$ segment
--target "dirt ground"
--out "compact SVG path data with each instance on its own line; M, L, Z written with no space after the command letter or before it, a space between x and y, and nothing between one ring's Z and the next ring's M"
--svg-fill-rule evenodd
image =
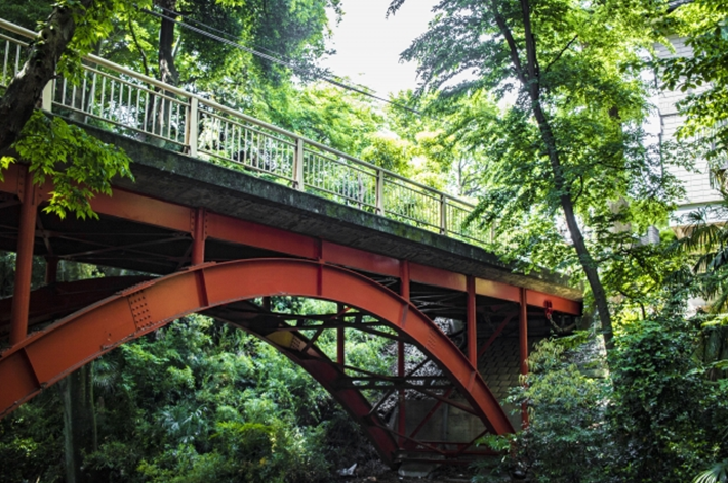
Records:
M388 472L378 476L360 477L353 478L351 477L340 477L341 483L470 483L472 476L460 475L447 476L443 475L433 475L432 478L411 478L398 476L397 472Z
M467 468L451 467L442 467L436 470L426 478L400 477L396 471L388 471L380 473L374 476L339 477L340 483L470 483L475 475L475 473ZM508 482L511 478L506 478L504 481Z

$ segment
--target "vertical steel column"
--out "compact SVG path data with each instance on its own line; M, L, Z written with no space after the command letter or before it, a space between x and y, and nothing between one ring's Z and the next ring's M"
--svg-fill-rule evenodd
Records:
M521 369L521 375L526 376L528 373L528 329L527 306L527 288L521 288L520 301L519 334ZM525 403L522 406L522 428L526 429L529 425L527 407Z
M200 207L196 211L194 215L193 227L192 234L193 238L192 255L191 263L193 266L204 263L205 242L206 234L206 213L205 209Z
M24 340L27 336L31 286L33 256L37 213L37 205L32 173L26 168L19 171L24 174L22 197L19 196L22 201L18 233L14 285L11 313L10 344L14 345Z
M337 364L343 368L345 364L345 331L343 326L339 326L337 329ZM341 315L344 311L344 306L341 304L337 304L337 313ZM342 321L340 320L337 322L342 323Z
M405 300L409 301L410 297L410 269L408 260L400 260L400 294ZM398 433L403 436L406 431L406 411L405 407L406 401L406 394L404 389L399 389ZM403 340L398 340L398 357L397 372L398 378L403 381L406 374L405 369L405 345ZM401 437L399 443L400 446L404 446L405 438Z
M467 281L467 323L468 345L468 354L470 361L477 370L477 360L478 356L477 343L477 312L475 286L475 276L468 276Z
M51 284L57 282L57 269L59 261L57 257L53 256L46 257L46 261L45 284Z

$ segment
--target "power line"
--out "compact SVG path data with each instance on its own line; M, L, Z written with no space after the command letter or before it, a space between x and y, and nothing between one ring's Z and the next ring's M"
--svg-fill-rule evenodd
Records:
M216 32L225 36L230 40L235 41L236 36L225 31L218 29L193 18L180 12L158 5L157 8L175 16L181 17L187 21L190 21L210 31ZM265 51L289 62L289 59L287 59L279 53L258 45L254 45L253 48Z
M383 98L365 90L346 84L335 78L320 72L311 72L295 65L290 62L266 53L260 52L252 48L248 47L188 24L166 14L157 12L144 8L138 8L142 12L171 21L175 24L194 32L230 46L237 48L259 57L284 66L293 71L306 76L311 76L329 83L335 86L358 93L363 95L411 112L421 116L421 113L416 110L402 104ZM197 23L209 29L218 30L198 21ZM176 14L178 13L165 9L163 9ZM226 35L230 35L223 32L221 32Z

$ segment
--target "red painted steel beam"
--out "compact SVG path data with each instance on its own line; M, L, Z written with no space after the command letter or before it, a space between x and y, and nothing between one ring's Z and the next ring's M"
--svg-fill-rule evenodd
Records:
M13 293L11 312L10 345L18 344L27 337L28 329L28 318L30 307L30 299L33 256L35 240L35 231L38 206L35 187L33 183L33 177L26 166L24 171L18 171L18 183L23 182L22 192L18 194L22 201L18 232Z
M155 199L114 187L113 196L103 195L98 195L91 200L91 207L96 213L118 217L123 219L166 228L185 233L190 233L190 220L196 211L187 207Z
M500 282L480 278L476 278L476 294L507 301L518 303L520 300L520 288Z
M475 368L434 322L394 292L361 275L342 268L310 261L287 259L259 259L216 264L204 264L138 285L77 312L26 338L0 355L0 378L3 382L3 390L0 394L0 416L5 414L91 360L125 342L144 335L182 316L241 300L282 294L331 300L361 309L389 323L412 341L428 356L437 362L491 432L497 434L513 432L513 427Z
M288 255L311 259L318 259L319 241L313 237L298 234L272 227L209 212L207 218L208 237L240 244L246 246L268 250Z
M410 276L412 281L423 283L460 292L467 292L467 278L465 275L441 269L418 264L416 263L410 263Z
M398 392L398 424L399 442L401 448L408 439L404 436L406 431L406 390L401 388ZM410 297L411 269L409 261L400 261L399 269L400 287L400 294L401 298L409 303ZM397 344L398 353L397 376L400 378L404 378L406 374L405 359L405 344L403 340L399 340Z
M376 254L336 244L322 240L322 259L329 263L343 266L354 269L376 274L386 275L394 277L398 277L400 273L400 261L394 258Z
M501 333L502 331L515 316L515 314L511 314L513 315L506 316L503 321L499 325L489 339L483 345L478 352L477 357L480 358L487 350Z
M344 407L363 430L385 462L391 466L394 462L394 457L397 451L397 444L393 437L381 423L376 416L370 416L371 405L363 396L359 390L348 388L341 389L336 387L336 382L345 377L341 370L327 360L315 358L298 358L289 351L285 351L286 355L305 369Z
M526 293L527 304L534 307L545 308L547 300L551 302L553 310L562 313L576 316L581 315L581 303L531 290L527 290Z
M205 240L207 236L207 223L206 210L203 208L197 208L192 219L192 236L193 240L191 262L192 265L198 265L204 263L205 255Z
M446 399L451 395L454 390L452 387L447 390L443 396L443 399L438 399L430 410L420 422L410 435L410 438L414 438L419 432L431 419L439 408L444 404Z
M235 326L271 344L295 363L301 366L332 395L361 427L384 461L391 465L398 448L397 443L378 418L370 404L358 389L340 387L339 381L347 379L347 375L342 367L332 363L328 357L309 340L297 333L282 335L276 331L266 334L261 333L246 325L235 322L230 322ZM213 310L212 315L216 316Z
M2 179L0 179L0 191L16 195L24 189L24 185L19 187L19 184L25 182L20 180L20 173L21 169L26 169L24 166L16 164L11 164L4 170Z
M476 285L476 281L473 276L469 276L467 280L467 286L468 290L467 295L467 324L468 346L468 355L471 363L477 368L478 351L477 348L477 328Z
M47 322L65 316L110 296L135 284L147 281L152 277L144 276L124 276L122 277L108 277L80 280L68 282L56 282L52 285L41 288L31 292L29 317L28 318L30 326L40 323ZM12 297L0 299L0 334L9 330Z
M399 271L399 262L392 258L346 247L307 236L264 225L214 213L207 213L207 237L309 259L319 259L358 270L397 277ZM98 213L165 228L185 233L190 231L190 217L195 215L196 209L163 201L115 187L113 197L99 194L91 202L92 209ZM467 292L467 275L431 267L410 263L411 280L461 292ZM504 283L476 277L476 294L518 303L520 299L520 288ZM528 290L528 305L542 308L546 300L551 301L555 311L578 316L581 312L581 304L568 299ZM12 165L4 173L5 179L0 184L0 191L16 194L23 190L18 185L18 170L23 167ZM51 186L44 186L42 199L47 199Z
M520 367L521 376L526 376L528 373L528 354L529 350L528 343L528 323L527 300L528 295L526 289L522 289L521 298L519 320L519 340L520 358L521 362ZM527 408L525 402L522 405L522 425L523 429L527 429L529 422Z
M48 284L55 283L57 280L57 271L59 259L53 256L45 256L46 264L45 279L45 283Z
M345 343L346 345L345 332L344 325L342 324L336 328L337 333L337 337L336 341L337 345L337 364L342 367L342 371L344 371L344 367L346 363L346 350ZM345 308L341 304L337 304L337 313L341 314L345 312Z

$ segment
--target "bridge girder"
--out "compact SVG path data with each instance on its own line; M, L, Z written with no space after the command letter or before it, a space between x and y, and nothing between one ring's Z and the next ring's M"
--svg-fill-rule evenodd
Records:
M430 394L436 399L452 405L460 405L480 418L488 432L500 434L514 431L512 425L475 367L434 322L403 297L361 274L339 267L314 261L290 259L253 259L235 262L202 264L159 278L143 282L67 316L10 348L0 356L0 375L4 388L0 396L0 414L4 415L78 368L121 344L149 333L187 314L206 311L215 317L215 310L244 300L277 295L300 296L334 301L367 313L393 328L398 338L412 344L438 365L453 386L465 400L459 404L446 395ZM328 359L300 330L268 324L265 330L241 323L235 324L272 344L293 360L305 368L348 410L377 448L385 461L393 463L406 446L450 454L432 445L390 428L377 417L376 410L361 394L366 385L353 384L344 367ZM421 391L402 380L398 386ZM459 453L468 448L461 443Z

